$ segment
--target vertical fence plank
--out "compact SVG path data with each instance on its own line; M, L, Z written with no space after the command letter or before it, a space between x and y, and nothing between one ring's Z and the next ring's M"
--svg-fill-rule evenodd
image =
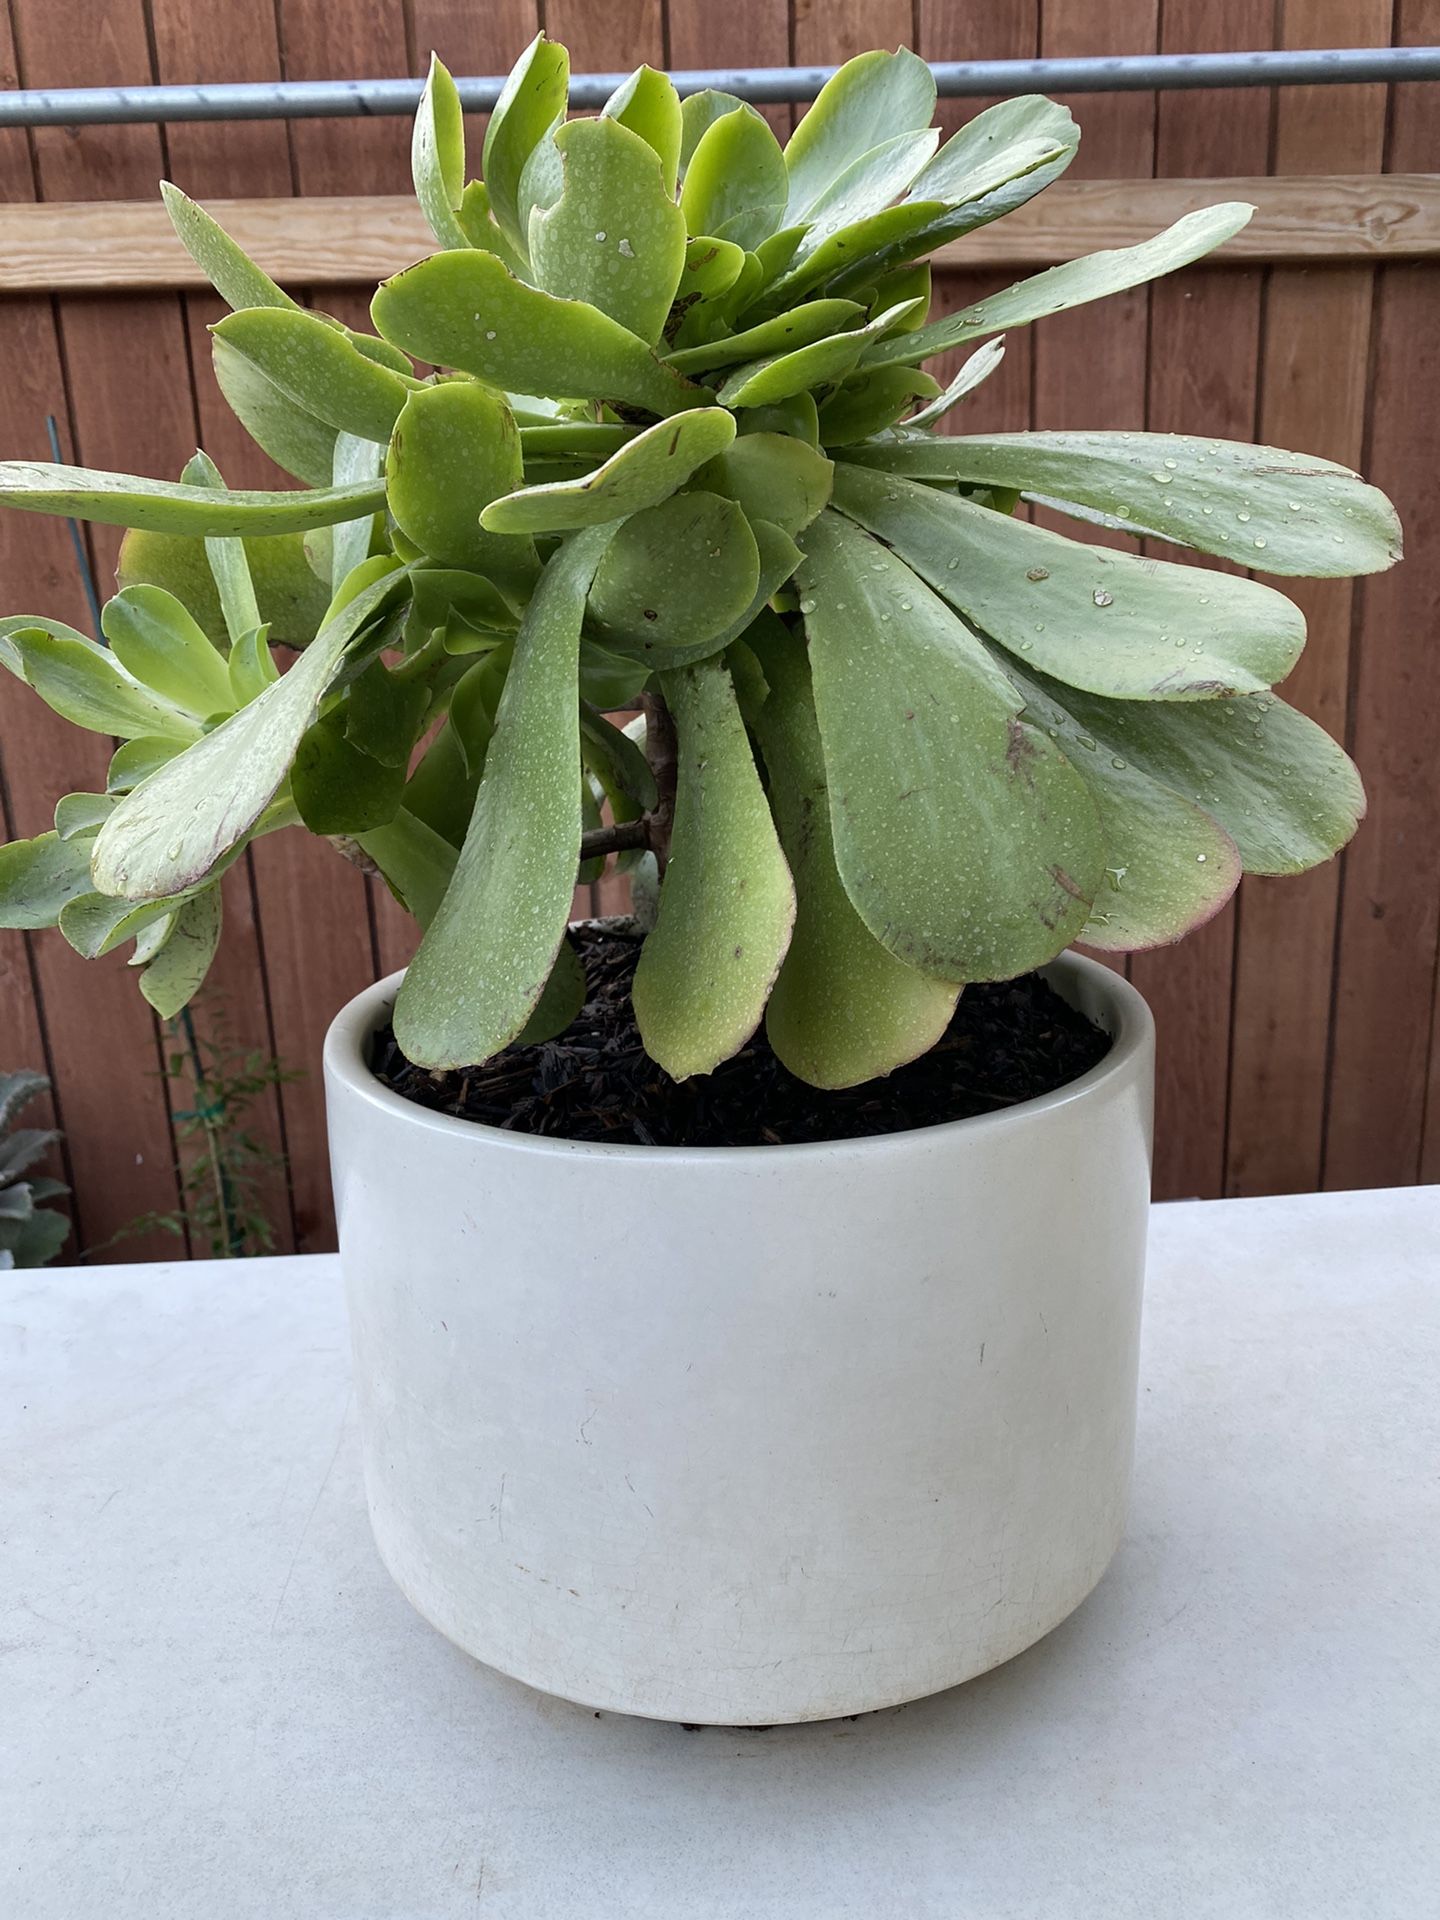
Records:
M919 51L929 60L1033 59L1038 51L1039 11L1037 0L1004 0L981 11L959 0L919 0ZM1030 330L1024 330L1008 343L1002 365L975 393L946 418L945 431L981 433L1020 430L1031 425L1033 398L1033 343ZM938 318L985 296L1012 281L1014 274L981 274L949 270L935 276L932 314ZM982 99L941 100L937 117L947 137L990 103ZM930 370L940 381L948 381L968 354L954 351L931 363Z
M710 69L746 66L785 66L791 61L789 9L778 0L687 0L668 0L669 63L676 69ZM789 104L777 104L760 108L783 143L794 121Z
M272 0L223 0L223 4L197 10L185 0L151 0L150 15L157 79L162 85L278 78L281 69ZM226 1051L272 1057L276 1049L267 988L263 931L256 901L252 858L248 855L222 881L226 932L205 988L192 1009L199 1038ZM200 201L245 194L280 198L292 191L288 130L284 122L181 122L168 127L165 135L167 175ZM211 368L208 327L225 311L221 302L208 295L186 295L182 302L200 442L233 486L272 486L290 483L246 435L219 394ZM282 1097L277 1088L258 1099L244 1124L275 1162L261 1177L253 1200L274 1231L276 1251L295 1250Z
M1302 877L1246 880L1242 885L1235 976L1234 1035L1226 1191L1237 1194L1313 1191L1320 1182L1340 865L1334 861ZM1356 467L1362 465L1374 271L1366 266L1272 269L1266 294L1259 439L1269 444L1319 453ZM1275 171L1283 176L1336 172L1379 173L1387 113L1384 87L1282 89L1277 97ZM1350 581L1279 582L1307 614L1308 648L1284 695L1341 740L1346 738L1354 589ZM1281 37L1285 45L1388 44L1391 0L1291 0L1281 11Z
M1440 605L1432 531L1440 515L1440 470L1435 459L1435 420L1440 417L1440 269L1428 263L1387 268L1378 278L1368 473L1395 499L1406 529L1410 558L1394 572L1362 583L1353 696L1353 748L1370 793L1370 812L1348 856L1342 886L1341 934L1324 1185L1361 1188L1416 1179L1427 1088L1427 1049L1433 1047L1433 1002L1440 894L1440 753L1440 680L1435 667L1435 632ZM1388 166L1398 171L1440 168L1440 86L1395 88ZM1440 38L1440 7L1435 0L1401 0L1397 39L1410 45ZM1432 1108L1427 1174L1440 1175L1434 1131L1440 1117Z
M1134 956L1131 972L1155 1011L1159 1040L1155 1190L1159 1198L1220 1195L1224 1182L1235 916L1233 906L1176 947ZM1148 423L1152 428L1251 439L1255 428L1262 275L1255 269L1201 268L1154 285ZM1156 165L1162 175L1210 177L1268 171L1270 96L1257 88L1236 95L1213 91L1161 96ZM1199 0L1182 11L1167 8L1162 17L1162 51L1173 52L1269 46L1274 33L1270 0Z
M4 394L6 451L47 458L46 414L58 416L66 453L96 465L174 473L193 445L194 425L178 302L163 296L131 299L64 299L55 303L59 337L40 319L40 305L6 306L4 322L14 344ZM84 962L53 933L34 948L76 1187L75 1212L83 1245L96 1246L143 1214L176 1209L174 1146L154 1022L118 952L102 962ZM93 11L78 0L12 0L19 77L27 87L150 80L144 19L136 1L108 10L105 34L95 35ZM109 745L98 737L79 734L28 699L19 713L7 693L13 824L23 834L42 830L60 792L103 786ZM35 136L33 190L54 199L136 197L151 190L161 167L154 128L39 131ZM4 516L7 601L18 593L84 628L90 624L65 528ZM122 1260L174 1255L174 1241L163 1233L125 1239L113 1250ZM100 581L112 570L118 537L107 530L90 543Z

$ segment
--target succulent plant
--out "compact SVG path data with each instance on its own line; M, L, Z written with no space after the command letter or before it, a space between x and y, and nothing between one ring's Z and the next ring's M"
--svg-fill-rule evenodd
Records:
M566 120L566 52L540 35L521 58L488 125L481 180L467 183L460 101L445 68L432 64L412 142L415 185L438 250L380 286L368 334L295 304L177 189L163 189L178 234L233 310L212 329L218 383L249 434L302 488L232 492L203 453L173 482L24 463L0 465L0 500L128 528L102 642L36 615L0 624L0 659L77 725L121 737L105 792L63 798L53 832L0 849L0 914L12 927L54 924L85 955L134 941L142 992L170 1015L201 982L220 933L218 878L256 836L302 824L376 870L425 931L395 1008L398 1039L420 1065L466 1065L566 1026L585 991L566 928L575 881L611 852L663 874L633 990L644 1045L675 1078L713 1070L765 1020L777 1054L808 1082L842 1087L886 1072L937 1041L964 984L1032 970L1077 941L1112 953L1173 941L1220 909L1244 871L1289 874L1325 860L1351 836L1364 806L1359 778L1340 747L1271 691L1299 656L1305 621L1292 601L1255 579L1085 543L1096 526L1155 538L1274 575L1364 574L1399 557L1390 504L1347 469L1313 456L1153 432L937 433L1000 360L1005 332L1195 262L1246 223L1243 203L1196 211L1144 244L1076 259L933 320L927 255L1029 201L1068 165L1079 135L1068 111L1040 96L1005 100L939 146L932 74L911 52L865 54L832 78L783 150L759 113L719 91L688 97L642 66L595 117ZM924 364L955 348L974 348L944 389ZM1027 502L1065 515L1074 538L1028 518ZM644 728L606 717L640 703Z
M50 1082L43 1075L22 1071L0 1073L0 1270L42 1267L56 1256L70 1231L69 1220L46 1204L70 1191L63 1183L47 1176L32 1176L29 1170L61 1136L54 1130L15 1127L12 1122L31 1101L49 1090Z

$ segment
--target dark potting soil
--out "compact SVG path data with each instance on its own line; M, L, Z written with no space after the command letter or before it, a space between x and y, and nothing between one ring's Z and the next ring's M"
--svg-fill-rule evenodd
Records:
M1037 975L965 988L948 1031L929 1053L882 1079L834 1092L815 1089L788 1073L760 1033L712 1074L676 1084L644 1054L631 1010L630 987L640 942L597 927L579 927L574 933L590 986L587 1002L572 1026L556 1039L536 1045L513 1045L482 1066L439 1072L416 1067L401 1053L389 1024L377 1035L371 1068L383 1084L422 1107L504 1129L591 1142L656 1146L746 1146L802 1143L887 1134L993 1112L1060 1088L1093 1068L1109 1052L1110 1038L1067 1004Z

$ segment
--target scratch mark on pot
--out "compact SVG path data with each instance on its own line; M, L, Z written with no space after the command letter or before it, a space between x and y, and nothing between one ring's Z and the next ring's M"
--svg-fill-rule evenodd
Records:
M593 1407L580 1423L578 1431L580 1440L587 1446L593 1445L587 1431L595 1416L597 1409Z
M986 1347L986 1343L982 1341L979 1351L979 1364L983 1365L985 1356Z
M496 1519L498 1536L501 1542L505 1541L504 1524L504 1506L508 1474L502 1472L497 1502L493 1510Z

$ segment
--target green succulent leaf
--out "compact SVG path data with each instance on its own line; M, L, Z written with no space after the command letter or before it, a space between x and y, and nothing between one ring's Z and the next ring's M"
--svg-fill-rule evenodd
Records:
M211 216L171 183L161 182L162 199L177 237L220 295L233 310L264 307L298 310L297 303L251 260Z
M263 625L240 637L232 649L226 666L232 693L232 706L239 707L248 704L280 676L268 643L268 629Z
M1303 647L1306 621L1298 608L1282 595L1245 577L1145 559L1108 548L1092 547L917 482L842 464L836 471L835 502L840 510L878 536L974 627L1054 678L1116 699L1202 701L1266 689L1289 674Z
M871 348L868 358L873 364L923 359L1065 310L1144 284L1200 259L1245 227L1256 209L1248 203L1229 202L1190 213L1159 234L1133 247L1103 251L1055 266L913 332Z
M174 736L144 735L123 742L111 758L107 774L106 791L118 795L128 792L184 750L188 741Z
M214 334L252 364L281 393L306 414L334 428L382 444L388 441L397 417L416 382L378 362L354 344L347 334L309 311L262 308L233 313L215 324Z
M211 347L213 369L222 395L253 441L281 468L312 486L328 486L332 469L335 429L300 407L240 351L212 332Z
M634 1013L647 1053L676 1081L708 1072L738 1051L756 1030L790 940L796 898L728 672L718 658L663 676L662 688L675 719L678 741L678 776L670 856L662 884L656 925L643 946L633 984Z
M966 359L948 385L927 405L911 415L905 424L907 431L933 427L996 371L1004 357L1005 349L1004 336L998 336L984 343Z
M1079 939L1087 946L1109 953L1142 950L1174 942L1212 918L1226 904L1241 878L1242 862L1234 841L1209 813L1126 758L1104 748L1063 703L1072 697L1062 686L1047 694L1042 679L1004 658L1005 670L1023 696L1025 718L1054 741L1084 780L1099 810L1106 857L1105 876Z
M325 527L384 506L384 488L379 482L361 487L284 492L231 490L220 494L208 488L82 468L23 461L0 462L0 505L106 524L200 537L267 535Z
M597 469L573 480L523 488L493 500L480 515L482 526L497 533L539 533L563 531L620 519L658 504L676 492L702 466L735 439L734 417L722 408L700 408L658 423L625 443Z
M936 100L935 81L926 63L907 49L895 53L869 52L845 63L826 84L797 127L784 151L790 186L787 222L804 219L824 193L856 162L899 135L927 130L933 118Z
M547 563L521 626L465 842L449 889L408 972L394 1009L396 1037L409 1059L428 1067L470 1065L493 1056L521 1032L541 999L565 931L575 883L581 830L578 671L580 633L587 591L609 533L602 527L576 535Z
M676 190L683 124L682 109L678 94L667 76L643 64L611 95L601 111L604 117L613 119L645 140L659 159L665 192L673 198Z
M580 661L580 690L584 699L604 712L630 707L643 688L650 670L649 664L614 653L587 638L582 641Z
M734 503L704 491L679 493L625 521L608 544L591 587L590 608L605 644L645 645L658 651L703 643L719 633L751 604L759 581L760 561L756 540L742 510Z
M794 537L818 515L830 498L833 475L832 462L804 441L781 433L747 433L703 467L697 475L697 486L738 503L752 524L758 520L769 521Z
M430 925L450 884L458 856L456 846L403 806L386 825L355 836L361 849L377 868L396 901L415 919L423 932Z
M101 625L113 654L123 668L163 700L200 720L232 711L233 697L226 659L176 598L158 586L136 586L123 589L103 607Z
M530 216L529 246L537 285L546 292L583 300L647 344L658 343L680 281L686 257L686 223L663 181L657 156L644 139L617 121L602 118L573 121L557 131L553 141L562 158L564 187L554 205Z
M422 680L401 678L376 658L349 684L343 712L347 739L364 754L386 767L408 768L411 754L424 724L430 704L430 690Z
M831 239L886 209L911 183L933 157L940 138L938 129L928 128L898 134L854 161L808 209L808 229L798 244L794 259L799 265Z
M942 200L951 208L964 209L969 217L966 232L994 220L1033 198L1068 166L1078 148L1081 132L1068 108L1042 95L1020 95L996 103L964 123L911 185L910 196L915 201ZM1051 155L1037 166L1037 153Z
M742 108L747 104L731 93L714 89L704 89L682 100L682 131L678 177L682 182L695 152L707 131L717 120Z
M115 808L95 842L92 866L94 885L104 893L142 901L168 897L198 884L254 826L283 783L299 745L352 642L398 590L392 576L368 588L339 612L286 674L212 732L150 775Z
M415 194L437 243L443 248L468 247L471 243L457 217L464 191L465 145L463 113L457 89L448 70L432 52L429 71L413 130L411 158Z
M561 940L549 978L530 1018L516 1038L517 1045L537 1045L554 1038L568 1028L583 1007L588 991L586 976L578 954L567 933Z
M0 929L30 931L56 926L63 908L90 889L90 836L62 837L58 832L47 832L29 840L17 840L0 844Z
M318 578L306 560L303 535L297 533L253 538L243 541L247 571L250 576L260 618L278 644L299 648L309 644L323 620L330 596L327 584ZM163 588L181 603L213 642L223 639L228 628L204 541L175 534L131 530L122 541L116 578L121 589L147 585Z
M1103 877L1104 849L1098 813L1080 777L1044 735L1020 719L1021 700L975 636L893 553L841 516L828 510L806 531L800 586L828 782L836 860L850 898L873 935L907 965L949 982L1007 978L1045 963L1078 937Z
M5 662L60 716L89 731L129 738L160 733L183 743L197 739L200 729L194 716L147 687L127 671L111 651L72 631L48 622L7 635Z
M496 256L480 252L435 254L382 284L371 309L380 332L419 358L465 371L503 389L558 398L587 398L624 402L665 416L708 401L709 396L661 363L645 341L583 301L560 298L519 282Z
M104 822L116 802L112 794L78 792L62 796L56 805L54 819L55 831L63 841L79 835L93 834Z
M185 902L176 913L173 926L155 955L139 974L139 985L142 994L162 1019L172 1019L192 1000L204 982L219 945L223 914L221 888L212 885Z
M59 929L72 948L85 959L95 959L146 933L158 922L169 920L177 910L177 902L171 900L151 901L138 904L87 890L66 904L59 916Z
M1280 575L1331 577L1382 571L1401 558L1401 531L1394 509L1384 495L1343 466L1311 455L1226 441L1155 433L1034 432L985 437L917 436L855 452L850 458L915 478L1014 488L1058 507L1090 509L1103 525L1131 527Z
M873 936L851 903L837 868L830 826L830 796L805 651L799 640L771 617L753 633L769 691L752 718L768 772L770 800L798 897L793 937L768 1003L765 1030L782 1064L809 1084L825 1088L848 1087L887 1073L931 1048L946 1030L960 990L956 984L928 977L901 962Z
M1178 793L1212 816L1237 845L1246 873L1294 874L1323 863L1352 837L1366 809L1359 772L1344 751L1320 727L1270 692L1194 706L1109 701L1036 677L1040 691L1064 706L1095 745L1095 756L1121 760Z
M474 382L451 381L411 394L397 421L386 460L388 501L395 521L422 551L448 568L472 569L506 588L525 593L537 575L538 561L530 538L482 530L481 514L489 504L520 486L523 471L520 429L503 397Z
M864 326L817 341L812 344L737 368L722 385L717 398L726 406L751 408L776 404L795 395L839 381L854 369L869 346L903 321L920 304L913 299L888 309Z
M523 258L528 239L519 206L520 179L533 150L564 119L569 83L569 57L565 48L548 40L542 32L533 40L513 67L489 120L483 149L482 170L494 221Z
M260 624L260 615L243 542L240 538L208 539L204 544L207 564L220 602L222 619L227 638L231 642ZM215 464L203 450L197 450L182 470L182 482L208 487L217 493L226 491L225 483Z
M819 425L823 443L831 448L844 447L866 439L888 427L914 407L917 398L933 400L941 394L940 384L920 369L896 365L860 371L831 393L820 410Z
M733 287L742 270L747 256L745 250L732 242L704 234L687 239L685 263L676 295L676 309L682 317L699 303L713 301Z
M398 812L406 784L405 764L382 763L361 749L347 733L344 708L320 715L299 740L290 774L291 794L303 824L316 834L352 837L387 824Z
M821 300L807 303L743 331L697 347L679 350L666 356L669 365L684 374L699 373L771 357L830 338L846 329L863 315L863 308L857 302L842 300Z
M655 806L658 799L654 775L644 754L634 740L591 706L582 703L581 718L582 753L585 763L601 780L611 798L621 797L630 803L629 818Z
M784 155L768 123L751 106L742 105L710 122L689 158L679 205L689 231L721 238L751 252L774 233L784 215L789 187Z

